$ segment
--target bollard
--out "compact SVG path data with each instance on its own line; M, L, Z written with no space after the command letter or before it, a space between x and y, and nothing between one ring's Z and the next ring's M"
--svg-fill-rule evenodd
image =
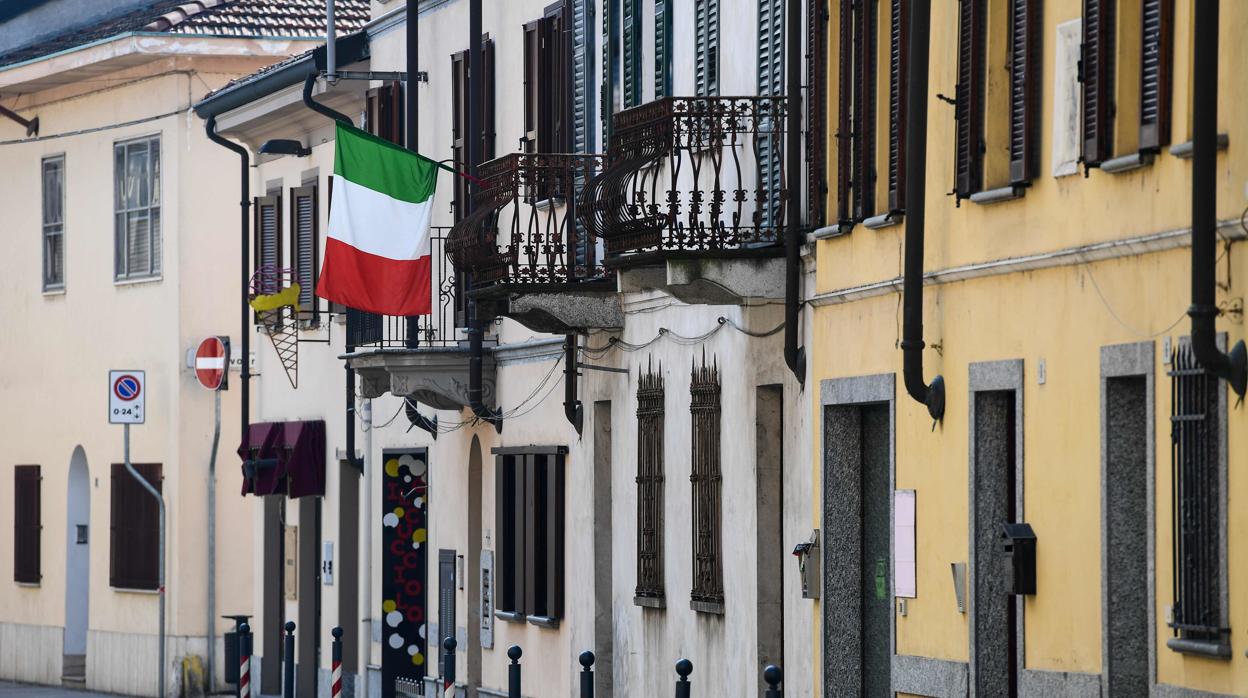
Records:
M250 670L251 650L251 635L249 625L245 622L240 624L238 629L239 655L239 678L237 686L237 695L241 698L251 698Z
M690 698L691 683L687 680L693 669L692 661L682 658L676 662L675 669L679 677L676 683L675 698Z
M521 668L519 661L522 655L522 650L519 645L513 645L507 650L507 655L511 662L508 668L508 698L521 698Z
M763 678L767 686L764 698L782 698L782 691L780 687L782 679L782 672L780 668L774 665L769 665L764 669Z
M595 661L595 656L592 651L586 650L581 653L579 657L579 661L583 669L580 675L580 698L593 698L594 694L594 676L592 667Z
M444 669L443 674L444 696L447 698L454 698L455 694L455 678L456 669L455 665L456 655L456 641L453 636L447 636L442 643L444 649L443 662Z
M284 698L295 698L294 688L295 676L295 639L294 632L297 625L292 621L288 621L285 625L285 629L283 663L284 674L283 691Z
M342 672L341 668L342 660L342 641L343 631L341 627L335 627L330 631L333 638L331 645L331 698L341 698L342 690Z

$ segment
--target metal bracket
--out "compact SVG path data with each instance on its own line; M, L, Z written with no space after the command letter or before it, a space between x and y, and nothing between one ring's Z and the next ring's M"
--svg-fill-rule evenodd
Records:
M0 115L4 116L23 126L26 130L26 135L29 137L37 136L39 131L39 119L36 115L33 119L27 120L16 113L0 105Z
M576 365L578 369L584 369L625 374L631 373L629 369L604 366L587 364L578 361Z
M340 80L364 80L369 81L373 80L384 81L400 81L407 82L409 73L397 71L337 71L335 74L335 81ZM428 73L424 71L417 72L417 82L428 82ZM323 72L320 76L324 77Z

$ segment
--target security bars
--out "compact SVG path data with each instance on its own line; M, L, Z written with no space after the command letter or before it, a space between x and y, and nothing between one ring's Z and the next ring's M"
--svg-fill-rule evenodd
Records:
M721 412L719 375L717 365L707 366L704 355L702 366L693 366L691 380L692 452L693 556L693 586L691 596L691 608L697 611L722 613L724 601L722 562L721 453Z
M663 566L664 508L664 384L661 364L657 372L650 367L644 372L639 373L637 393L638 406L637 413L638 446L637 453L638 517L637 525L638 547L638 574L635 602L641 605L661 605L665 595Z

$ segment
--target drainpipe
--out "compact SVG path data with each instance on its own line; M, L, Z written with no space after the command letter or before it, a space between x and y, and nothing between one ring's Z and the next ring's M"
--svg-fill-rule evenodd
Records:
M785 239L786 262L785 279L785 318L784 357L787 365L797 379L799 386L804 386L806 367L804 347L798 345L801 306L800 289L801 260L800 249L802 242L801 219L801 198L802 164L801 150L802 116L801 110L802 70L801 24L802 0L787 0L787 80L788 102L786 152L787 166L787 221Z
M1187 312L1191 319L1191 342L1196 359L1207 370L1226 380L1242 401L1248 382L1248 352L1243 341L1239 341L1228 355L1217 348L1215 321L1220 312L1216 304L1216 228L1218 57L1219 0L1204 0L1196 3L1193 36L1201 37L1194 47L1194 71L1192 189L1191 305Z
M335 0L327 0L326 30L326 70L325 77L331 84L337 82L337 77L335 11Z
M303 93L303 103L310 109L330 119L352 125L352 119L344 114L317 102L313 99L312 90L317 78L317 73L311 73L305 79Z
M928 386L923 379L923 259L924 255L928 78L930 7L928 2L914 2L910 7L908 86L907 90L905 238L903 292L903 331L900 345L903 352L903 373L906 390L913 399L926 405L930 415L937 423L943 419L945 404L944 378L938 374Z
M481 33L482 23L481 0L469 0L469 102L467 116L467 158L466 167L469 176L476 177L482 154L482 87L481 78L483 70ZM477 301L470 298L468 307L469 325L469 386L468 391L469 407L476 417L492 424L500 434L502 427L502 416L485 405L482 398L483 345L484 326L478 317ZM467 213L471 212L474 203L469 196Z
M565 389L564 412L568 422L574 426L579 437L583 432L583 404L577 397L578 375L578 336L574 333L570 333L565 336L564 348L565 352Z

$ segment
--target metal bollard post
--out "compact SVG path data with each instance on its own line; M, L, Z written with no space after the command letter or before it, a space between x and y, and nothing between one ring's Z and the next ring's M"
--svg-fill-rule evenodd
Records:
M297 625L292 621L288 621L285 625L283 664L284 673L283 692L284 698L295 698L295 639L294 632Z
M330 631L333 638L331 645L331 698L341 698L342 690L342 643L343 629L340 627L335 627Z
M765 698L782 698L782 690L780 686L782 679L782 670L777 666L773 665L769 665L764 669L763 678L767 685L767 689L765 693Z
M592 651L586 650L579 655L579 661L583 669L580 675L580 698L594 698L594 676L592 667L595 661L595 656Z
M521 665L518 663L522 655L522 650L519 645L512 645L507 652L507 656L511 659L511 663L508 668L508 698L521 698Z
M691 683L687 680L693 669L692 661L682 658L676 662L675 669L679 677L676 683L675 698L690 698Z
M443 674L444 696L449 698L453 698L455 694L456 666L455 666L457 642L453 636L447 636L442 643L444 649L443 662L444 669Z
M238 629L239 655L239 680L237 686L237 695L241 698L251 698L250 670L251 650L251 639L250 626L245 622L240 624Z

